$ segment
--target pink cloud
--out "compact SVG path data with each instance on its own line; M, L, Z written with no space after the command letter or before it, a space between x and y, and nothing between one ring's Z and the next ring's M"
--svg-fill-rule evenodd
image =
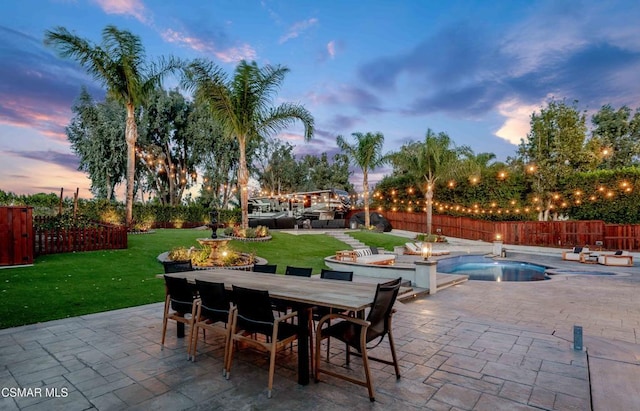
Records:
M130 15L144 23L148 22L148 18L147 16L148 12L141 0L94 0L103 10L106 14L115 14Z
M331 59L332 57L332 60L335 56L336 50L336 45L335 41L331 40L327 45L327 51Z
M170 29L168 29L161 33L162 38L168 42L183 45L204 54L211 54L226 63L235 62L242 60L255 60L257 55L254 49L249 44L244 44L237 47L232 47L224 49L218 49L213 42L209 42L203 39Z
M2 96L3 104L2 111L0 111L0 124L24 128L36 129L44 135L59 141L66 141L67 137L65 132L65 128L69 123L71 114L69 109L57 109L50 107L51 111L47 113L40 111L39 107L34 106L32 100L19 98L14 97L12 100L9 96Z
M76 188L80 188L80 198L92 198L93 196L90 190L90 181L85 173L80 171L74 171L54 163L47 163L46 167L43 167L42 162L38 160L15 156L2 156L2 160L6 167L0 168L0 180L4 181L1 188L5 191L13 192L17 194L33 194L43 192L47 193L54 192L59 195L60 188L64 188L64 196L72 196Z
M282 44L292 39L296 38L304 31L312 27L318 23L318 19L314 18L310 18L310 19L295 23L291 26L286 34L280 38L279 43Z

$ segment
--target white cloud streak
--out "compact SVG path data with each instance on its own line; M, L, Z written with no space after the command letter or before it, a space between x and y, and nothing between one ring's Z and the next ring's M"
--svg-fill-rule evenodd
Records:
M170 29L168 29L161 33L161 36L165 41L185 46L204 54L209 54L214 56L225 63L237 62L241 60L255 60L257 55L256 51L249 44L244 44L234 47L223 49L218 49L214 43L208 42L204 39L193 36Z
M279 43L282 44L290 40L298 37L303 32L314 26L318 23L318 19L314 18L312 18L293 24L289 29L287 33L280 38Z

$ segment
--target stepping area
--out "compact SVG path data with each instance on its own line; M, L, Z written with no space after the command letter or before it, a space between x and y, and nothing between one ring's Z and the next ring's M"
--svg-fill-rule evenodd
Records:
M165 349L160 351L162 303L0 330L0 387L43 388L43 395L19 398L0 396L0 410L148 410L245 409L312 410L353 409L456 410L613 410L640 409L640 303L640 270L636 267L606 268L625 274L611 277L583 275L557 275L552 280L527 283L468 281L416 299L397 303L393 327L402 378L397 382L391 365L371 364L377 402L370 404L366 389L323 375L318 383L301 386L296 383L296 346L279 355L272 399L266 397L267 356L250 350L241 350L234 365L234 378L227 380L222 376L223 349L219 335L207 333L207 344L199 344L197 362L186 361L184 339L175 338L175 326L170 326ZM518 259L552 263L565 269L560 256L521 254ZM573 325L583 326L585 350L573 350ZM343 346L331 344L332 361L339 364L344 358ZM371 355L389 356L386 339ZM354 373L361 373L360 358L351 362ZM58 397L44 396L44 388L57 389Z

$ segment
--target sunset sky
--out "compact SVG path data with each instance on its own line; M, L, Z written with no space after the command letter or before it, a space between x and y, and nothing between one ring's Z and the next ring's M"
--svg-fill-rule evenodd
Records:
M457 145L470 145L475 152L494 152L500 161L515 153L517 143L527 135L530 115L552 97L579 101L579 107L591 113L603 105L640 107L640 2L634 1L349 1L264 1L56 0L5 0L0 5L0 189L21 194L64 191L70 195L79 186L82 197L90 197L88 176L77 170L78 162L64 133L71 117L71 107L83 84L99 100L105 93L75 62L60 59L42 44L45 30L61 26L99 44L103 27L111 24L140 36L151 60L165 54L187 59L207 57L230 73L240 59L287 66L291 71L278 95L280 100L301 103L315 116L316 132L312 141L304 144L299 127L288 130L279 136L296 146L296 154L336 153L335 136L358 132L383 132L386 151L395 150L409 140L423 140L427 128L448 133ZM176 79L169 78L164 87L175 87ZM371 178L380 179L383 169ZM360 185L358 175L351 182Z

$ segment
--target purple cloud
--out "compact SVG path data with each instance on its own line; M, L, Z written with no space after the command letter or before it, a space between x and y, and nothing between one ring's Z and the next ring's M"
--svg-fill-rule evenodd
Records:
M497 33L466 23L457 23L446 27L404 54L379 58L363 65L359 70L359 77L363 83L381 92L402 92L395 89L402 83L412 84L413 89L407 95L412 97L406 107L397 111L405 114L420 115L437 112L473 117L493 111L503 102L514 99L524 104L539 104L551 95L560 98L576 99L587 106L598 107L607 103L637 105L640 94L633 76L640 68L640 52L637 48L614 44L615 39L589 41L585 36L579 43L567 41L574 32L556 40L565 47L550 54L539 49L534 57L521 56L518 41L526 48L527 35L520 33L510 36L509 31ZM546 36L537 25L532 30L531 36ZM578 32L587 29L582 24ZM504 36L502 42L496 36Z
M18 157L56 164L73 171L77 171L80 162L77 156L73 154L63 153L51 150L45 151L5 151L5 153Z
M42 46L42 39L37 39L17 31L0 26L0 59L3 63L0 67L0 102L0 122L14 126L36 128L48 136L61 140L67 140L64 130L71 116L71 107L74 100L79 94L82 85L87 85L90 92L94 95L100 96L104 94L79 66L71 62L59 59Z

